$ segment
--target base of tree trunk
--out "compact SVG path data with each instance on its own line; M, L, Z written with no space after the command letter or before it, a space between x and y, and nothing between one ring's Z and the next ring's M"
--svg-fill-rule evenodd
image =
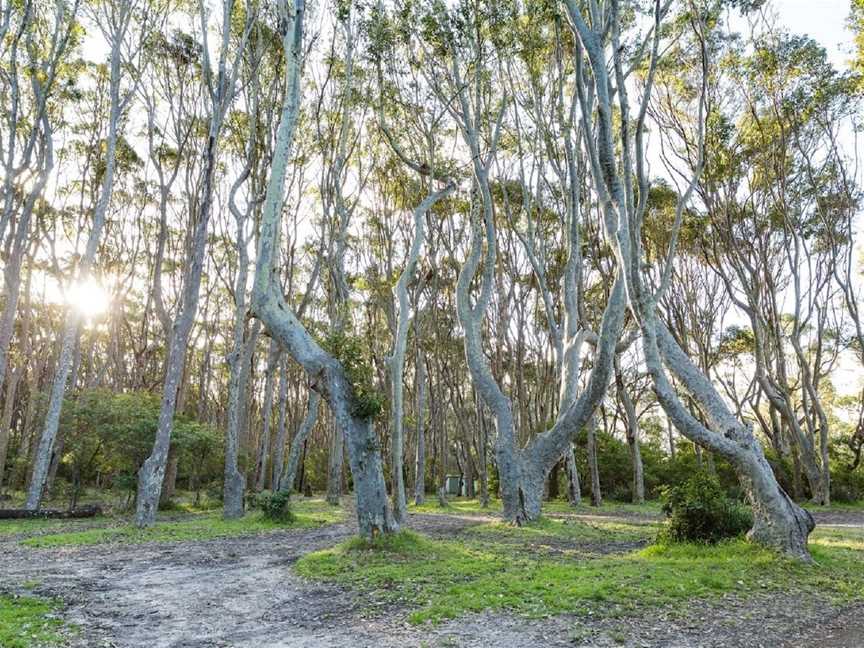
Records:
M223 503L223 519L237 519L242 517L245 513L244 499L245 485L245 478L238 470L233 470L225 476Z

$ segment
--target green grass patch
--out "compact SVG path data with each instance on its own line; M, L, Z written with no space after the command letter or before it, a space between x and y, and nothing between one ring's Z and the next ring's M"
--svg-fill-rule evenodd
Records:
M543 502L543 513L549 514L603 515L608 514L629 514L651 516L661 515L661 503L657 501L650 501L643 504L634 504L622 502L604 502L599 508L584 504L575 507L563 500ZM500 514L502 510L502 504L500 499L491 499L487 508L481 508L479 499L455 498L448 499L448 504L445 508L438 505L437 498L428 497L423 505L419 506L410 503L407 509L411 512L433 514L454 514L479 515Z
M463 541L437 540L408 532L369 543L357 539L302 557L294 569L305 577L344 584L367 593L372 602L399 602L408 605L410 623L435 622L482 610L511 610L530 618L564 613L606 615L647 606L674 605L731 592L743 595L756 591L812 591L822 593L839 602L864 598L864 572L859 568L864 555L864 539L839 542L830 532L815 538L811 546L816 565L794 563L742 540L725 541L713 546L691 544L653 545L637 551L589 558L558 554L553 556L495 539L521 537L527 547L564 539L596 541L600 544L637 535L638 530L612 529L599 536L600 529L587 529L553 520L545 520L521 528L486 525Z
M61 642L62 638L59 632L63 624L60 620L52 616L59 606L54 601L30 597L17 597L0 595L0 646L7 648L29 648L38 646L55 645Z
M580 544L587 543L597 543L646 541L652 539L656 534L658 525L613 517L606 518L597 516L586 521L577 517L543 517L538 520L519 527L500 522L495 522L465 529L466 534L494 541L500 539L509 539L529 545L557 544L568 542Z
M341 521L343 517L342 510L327 506L322 500L299 501L291 505L296 517L291 523L281 523L267 519L261 512L251 512L241 519L224 520L219 512L167 518L162 517L153 527L138 530L129 520L122 519L120 523L109 526L64 532L44 533L22 540L21 545L37 548L102 544L111 542L137 544L148 542L171 542L210 539L269 533L290 528L312 528Z

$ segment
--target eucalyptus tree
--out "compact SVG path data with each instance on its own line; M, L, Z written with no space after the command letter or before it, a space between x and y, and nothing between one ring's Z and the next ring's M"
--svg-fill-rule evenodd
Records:
M81 257L77 271L77 282L83 284L90 281L113 192L122 122L135 92L136 79L132 79L127 70L135 64L140 40L146 40L158 15L148 3L135 0L108 0L93 7L91 19L98 27L109 45L109 101L104 166L101 170L101 184L85 249ZM59 423L60 415L67 384L72 367L74 350L79 343L80 321L75 310L71 308L63 330L58 361L51 390L44 426L35 458L25 507L33 511L40 506Z
M309 376L312 387L328 401L336 423L337 434L345 434L356 495L356 506L360 533L367 538L397 530L388 502L378 439L373 426L373 417L377 412L373 401L351 381L352 376L342 362L324 349L305 328L286 301L274 271L274 260L279 244L278 233L284 198L284 182L290 160L301 100L300 86L302 65L305 3L297 0L291 5L285 0L277 2L279 34L284 55L285 93L278 127L270 176L263 206L252 298L252 312L261 320L271 336L278 340Z
M483 350L481 325L490 303L495 282L498 243L494 200L490 185L489 175L510 97L499 93L490 85L496 75L486 65L488 51L494 46L499 57L508 57L508 47L515 47L512 36L498 26L518 21L511 7L496 5L478 9L464 2L449 12L442 3L435 3L424 16L423 63L429 68L426 77L459 129L473 172L469 222L471 241L469 253L460 273L457 288L457 311L464 334L465 351L473 384L493 414L495 422L497 467L500 479L505 519L518 524L537 518L540 513L544 482L549 472L569 448L571 440L588 421L606 392L612 372L612 359L623 328L625 299L622 281L616 280L607 300L600 329L593 337L596 344L594 363L584 390L561 411L551 428L533 437L523 447L519 444L510 400L497 381ZM471 285L479 278L479 294L475 302L471 297ZM570 244L578 244L574 237L568 236Z
M430 101L415 70L399 68L391 55L394 47L392 28L379 2L370 34L370 56L375 64L380 94L378 121L384 139L400 162L417 174L423 191L428 193L413 210L413 226L403 268L392 291L396 317L390 317L393 340L387 360L390 386L391 486L394 517L399 524L403 523L407 514L404 461L404 403L405 361L411 316L409 286L416 284L416 297L414 310L415 334L419 331L417 320L423 280L417 281L417 269L427 237L426 214L440 201L454 192L457 187L436 158L438 143L438 128L445 111ZM415 366L418 394L418 422L414 494L422 502L425 489L425 444L422 427L423 391L422 358L419 352L419 340L415 340L418 350ZM401 128L397 134L388 122L393 113L397 114ZM443 188L435 189L433 183L444 184ZM388 70L385 82L384 66L386 62ZM388 258L388 275L392 264Z
M756 383L787 445L806 476L814 502L826 504L830 501L829 417L821 389L838 357L838 296L834 278L845 237L838 235L838 169L829 134L851 110L851 79L832 70L824 51L811 40L784 34L760 18L744 39L753 52L746 55L733 54L731 49L715 43L708 75L709 112L706 168L696 188L707 219L704 243L709 260L735 306L747 316L753 336ZM665 120L692 151L695 125L666 110ZM693 166L693 155L684 160ZM726 57L722 66L716 59Z
M0 13L0 50L3 72L0 88L5 105L0 142L0 158L3 170L0 221L0 243L3 261L3 307L0 313L0 388L4 385L18 304L23 262L29 246L34 212L40 208L49 179L56 170L54 146L55 128L62 115L57 101L62 95L63 83L72 72L68 63L69 54L76 49L80 41L78 15L80 0L46 3L27 0L23 2L7 2Z
M245 116L234 115L225 128L234 140L239 171L229 190L228 203L234 227L232 242L236 257L236 268L230 281L233 304L233 321L231 347L228 357L229 372L223 491L223 512L226 519L241 517L244 511L245 477L239 466L240 442L244 425L247 420L247 397L253 356L260 333L260 322L249 323L248 314L248 290L250 234L259 215L260 197L266 184L266 160L271 152L271 134L277 111L279 83L266 84L264 67L278 66L278 56L266 56L274 47L272 31L258 20L250 33L250 42L240 61L239 80L244 90ZM268 360L268 382L272 399L272 376L279 346L272 342ZM245 202L242 207L237 203L241 188L245 193ZM262 461L260 454L256 461Z
M328 311L331 340L339 345L350 336L351 319L350 288L346 267L346 258L349 251L349 233L369 172L356 157L361 140L364 113L357 76L360 12L352 3L340 0L334 4L335 20L328 57L324 66L323 77L318 84L318 95L314 114L316 129L321 150L323 168L320 177L320 191L324 225L329 231L327 268L329 276ZM344 441L344 433L337 426L331 439L326 498L330 504L338 505L342 492ZM357 186L349 189L349 181Z
M657 303L671 277L671 261L676 253L677 234L704 161L704 131L700 125L696 139L698 164L679 198L670 243L653 286L644 270L641 228L644 221L650 184L645 157L646 116L658 63L662 55L663 27L670 19L671 3L652 3L652 24L644 47L638 47L636 64L627 57L626 18L615 0L605 3L590 1L587 10L574 0L566 0L567 15L579 42L574 54L583 128L588 136L581 141L588 157L598 201L603 211L605 236L613 244L620 270L627 285L628 305L639 323L643 356L659 403L682 434L730 461L753 508L754 524L748 538L797 559L810 560L806 541L814 525L812 516L790 499L778 483L750 426L736 418L706 375L686 355L657 315ZM689 3L680 8L700 52L701 70L694 94L699 124L704 119L707 47L705 7ZM691 415L672 386L667 371L671 371L705 414L707 426ZM632 118L627 77L641 63L643 79L635 104L636 116ZM587 90L593 90L594 105L590 104ZM620 117L613 121L615 111Z
M237 9L236 0L225 0L222 4L221 36L215 68L212 61L208 35L210 18L204 5L200 5L201 66L209 113L209 124L198 185L198 198L195 214L189 214L193 226L189 243L190 252L184 275L182 296L174 317L173 332L168 341L168 353L158 429L152 452L139 471L136 507L136 524L140 527L152 525L154 521L169 451L171 433L190 332L197 312L202 270L205 258L209 222L212 208L218 153L218 144L225 117L235 97L237 77L247 38L255 17L254 5L247 3L240 34L236 34L232 44L232 37Z

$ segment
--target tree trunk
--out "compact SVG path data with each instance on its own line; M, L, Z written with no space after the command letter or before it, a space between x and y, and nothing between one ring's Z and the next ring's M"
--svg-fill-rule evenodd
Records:
M16 396L18 392L18 387L25 371L25 367L23 362L11 375L9 380L6 383L6 391L2 414L2 418L0 418L0 491L1 493L5 475L5 466L7 458L8 447L11 429L12 419L14 413Z
M121 115L126 99L121 99L120 90L122 69L121 62L121 51L130 21L129 17L132 11L131 2L120 2L116 8L117 14L111 24L103 26L111 44L109 89L110 97L109 120L103 173L97 201L93 213L93 220L77 275L77 281L84 281L89 277L99 246L108 208L112 198L116 166L116 154ZM41 435L25 507L33 511L40 506L52 452L57 433L64 396L80 331L80 320L78 314L72 313L70 309L66 316L58 365L55 374L43 431Z
M631 502L638 504L644 503L645 497L643 464L641 454L638 423L635 406L625 386L623 374L616 358L616 386L618 397L622 404L624 412L626 438L630 454L632 473Z
M176 482L178 471L179 457L173 445L169 450L166 472L162 486L160 497L160 504L164 505L168 503L174 495L176 490Z
M581 505L581 489L577 466L575 460L574 449L572 444L565 453L565 462L567 473L567 482L568 486L567 491L568 501L572 507Z
M590 483L591 505L597 507L601 506L602 500L596 442L596 417L592 417L586 428L586 449L590 478Z
M335 422L335 437L347 437L349 456L354 482L358 523L361 535L369 539L381 534L394 532L399 529L390 512L384 481L379 443L370 419L360 419L350 413L354 392L341 364L321 348L300 322L288 304L274 272L284 194L284 186L300 105L300 81L303 27L303 2L298 0L291 14L283 4L280 10L280 28L285 59L285 77L286 87L266 193L262 210L252 305L252 312L302 367L311 381L311 387L328 399Z
M273 399L275 384L275 376L279 363L279 347L275 340L271 340L268 358L264 400L262 407L262 430L259 439L255 473L255 491L260 492L264 489L267 475L267 457L270 452L272 412L273 408Z
M277 407L278 411L277 432L271 465L270 483L273 491L281 490L281 482L284 469L284 461L287 439L287 411L288 389L288 367L286 358L283 354L280 364L280 377L278 391L278 402Z
M299 461L307 439L317 420L320 400L320 395L311 389L308 394L307 407L307 412L302 423L292 441L288 459L284 475L278 480L278 490L286 492L293 490Z
M415 468L414 500L417 507L425 503L425 465L426 461L425 454L425 429L424 425L425 411L425 366L423 357L418 343L415 364L417 399L416 429L417 435L416 445Z
M326 502L337 507L340 503L340 499L342 494L342 468L344 452L344 436L343 431L334 424L332 431L330 450L328 458L328 470L326 490Z

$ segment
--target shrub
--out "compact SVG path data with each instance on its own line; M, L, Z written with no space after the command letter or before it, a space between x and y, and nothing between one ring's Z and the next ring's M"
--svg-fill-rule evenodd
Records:
M291 509L289 493L284 491L277 491L277 492L266 494L261 494L257 499L257 505L262 511L264 518L275 522L284 523L290 523L294 521L295 517Z
M850 503L864 500L864 470L850 471L847 466L843 465L836 468L831 471L831 495L832 501L837 502Z
M705 472L697 472L679 486L665 489L662 494L663 510L669 519L660 534L660 540L675 542L698 542L715 543L721 540L738 536L747 531L752 524L752 516L744 506L728 497L717 478Z

